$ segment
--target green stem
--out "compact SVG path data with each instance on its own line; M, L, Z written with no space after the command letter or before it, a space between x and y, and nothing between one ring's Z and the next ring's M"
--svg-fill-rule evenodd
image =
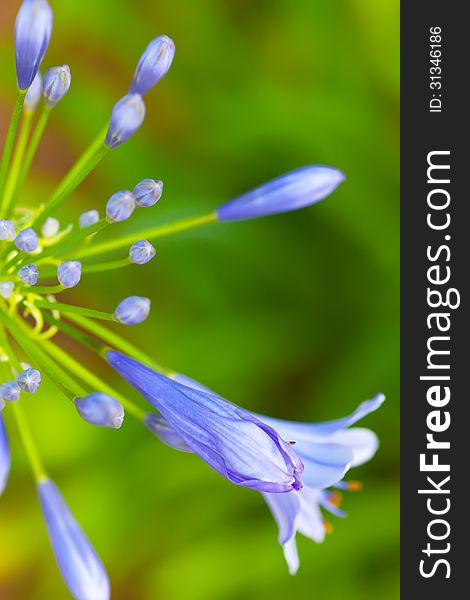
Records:
M86 151L86 160L79 159L63 179L47 202L44 208L37 217L35 221L35 226L38 227L45 221L79 185L99 163L109 151L111 149L103 144L92 152Z
M28 423L24 414L23 408L19 402L11 403L19 434L29 460L34 477L37 483L40 483L48 479L48 475L42 462Z
M25 180L28 175L30 168L36 154L49 118L51 112L51 108L48 105L44 104L36 126L34 130L20 171L16 188L14 191L13 202L15 201L21 190Z
M4 191L6 179L18 127L21 117L23 106L27 90L22 90L18 89L15 103L6 137L0 165L0 191L1 207L0 214L6 218L6 214L4 202Z
M68 289L62 285L57 285L55 286L39 286L29 287L23 291L27 293L42 294L56 294Z
M100 355L104 355L107 349L103 344L81 331L77 329L72 325L63 320L55 319L50 313L46 312L43 315L44 320L48 323L90 349Z
M31 339L25 330L24 326L19 324L15 319L8 315L2 303L0 314L0 318L13 337L38 367L43 372L51 379L65 396L73 402L74 398L78 396L83 396L87 394L72 378L42 351L36 341Z
M103 320L117 322L113 314L68 304L52 302L42 299L38 300L34 299L34 305L39 308L43 308L51 310L58 310L59 312L70 313L76 313L81 315Z
M75 255L77 259L93 256L104 253L123 248L127 248L139 239L145 239L149 241L205 225L217 222L217 214L213 212L208 214L186 219L180 220L166 225L162 225L135 232L127 235L118 237L112 240L91 246L78 251Z
M82 273L94 273L112 270L124 267L134 263L127 257L126 258L108 262L86 265L82 265Z
M23 159L25 155L26 148L30 134L32 125L33 111L25 110L16 148L8 178L5 186L4 207L5 215L8 216L9 211L12 199L18 182L20 170L23 163Z
M100 324L81 315L75 314L69 314L67 318L93 334L104 341L115 349L120 351L145 364L151 368L169 377L173 376L173 372L166 369L157 363L151 358L139 349L117 334Z
M147 413L138 407L95 375L55 344L53 342L42 340L41 344L49 355L62 364L66 368L72 372L93 389L101 391L115 398L124 406L125 410L139 420L143 420Z

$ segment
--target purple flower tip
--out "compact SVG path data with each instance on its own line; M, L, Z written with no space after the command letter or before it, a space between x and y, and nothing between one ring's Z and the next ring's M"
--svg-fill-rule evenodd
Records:
M27 253L33 252L37 249L39 241L37 233L31 228L25 228L19 232L15 240L15 246L20 250Z
M146 320L149 314L151 302L149 298L135 296L131 296L123 300L116 309L114 315L115 319L119 322L126 325L139 324Z
M1 405L3 401L0 395L0 495L2 494L6 486L8 480L11 464L11 458L9 444L7 434L3 420L1 412Z
M92 424L100 426L104 426L116 429L120 428L124 419L124 409L120 402L114 398L104 393L95 392L85 397L75 398L74 403L81 417L85 420Z
M57 276L60 284L67 288L71 288L76 286L80 282L81 276L81 265L80 261L72 260L61 263L58 267Z
M70 87L71 81L71 73L68 65L59 66L53 67L47 70L44 76L44 98L47 105L51 108L55 107L58 102L66 95Z
M24 91L30 87L38 71L47 49L52 32L53 16L51 8L46 0L24 0L17 15L15 26L15 44L17 79L19 88Z
M137 129L141 126L145 117L145 105L142 97L138 94L129 94L118 101L114 106L112 110L108 131L106 136L105 145L110 148L114 148L120 145L133 135Z
M166 35L162 35L157 37L149 44L139 60L129 91L132 95L136 93L143 95L153 87L168 71L174 58L175 52L175 46L173 40Z
M345 179L345 175L337 169L327 166L309 166L292 171L258 187L253 190L222 205L217 210L218 219L222 221L240 220L253 218L300 209L321 200L333 192Z

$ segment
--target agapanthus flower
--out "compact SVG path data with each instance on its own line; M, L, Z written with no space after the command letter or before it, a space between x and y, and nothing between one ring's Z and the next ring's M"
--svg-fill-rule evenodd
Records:
M24 0L18 13L15 25L15 39L16 65L18 85L21 90L25 90L29 88L35 77L48 47L52 31L53 15L51 8L46 0Z
M277 431L284 439L289 440L304 466L302 476L303 488L298 491L290 491L284 494L263 492L264 497L279 527L279 542L283 547L290 574L294 574L298 570L299 562L295 540L297 531L318 543L323 541L327 528L320 509L324 508L337 516L345 516L333 500L338 494L324 489L331 486L350 488L347 483L342 482L343 477L350 468L361 465L372 458L378 447L378 438L372 430L352 426L359 420L380 407L386 397L378 393L374 398L361 403L353 413L343 418L328 422L318 423L295 422L272 418L254 413L251 414ZM181 451L190 452L194 450L165 417L163 412L159 409L162 414L148 413L145 421L148 428L167 445ZM172 376L179 384L211 397L215 394L210 389L189 377L177 373Z
M0 492L4 489L10 470L10 452L3 417L4 411L11 411L27 451L57 562L71 594L79 600L106 600L111 592L103 565L67 507L42 462L27 418L28 394L41 393L40 384L46 379L89 424L120 429L126 412L171 447L195 453L231 482L262 492L279 523L281 539L292 571L296 569L295 534L298 530L319 541L323 533L320 510L325 509L341 515L329 486L343 487L342 479L349 468L370 458L378 445L373 432L350 426L381 404L381 396L361 405L351 416L328 424L293 423L259 415L235 405L194 381L159 366L126 340L117 332L99 323L111 321L116 330L125 325L138 325L150 317L151 300L134 289L120 302L105 295L107 306L100 309L73 301L74 289L89 274L148 264L155 254L154 241L164 236L218 222L257 217L301 208L327 197L345 179L342 172L330 166L311 166L292 171L204 214L127 233L122 232L137 207L157 211L164 184L153 177L124 184L132 190L119 191L90 209L84 206L74 223L60 223L56 211L112 149L121 145L141 127L146 113L142 96L166 74L174 58L175 46L168 36L157 36L142 53L129 87L129 93L112 106L108 123L47 199L39 197L39 206L31 206L22 191L51 110L70 88L70 70L65 65L47 70L43 82L39 71L52 31L52 12L47 0L24 0L15 25L15 47L19 90L0 161ZM90 367L70 351L66 335L108 362L160 412L143 412L131 396L111 387L94 360ZM95 298L80 285L80 298ZM32 117L41 102L44 107L38 120ZM101 243L100 232L106 229L110 235ZM121 252L113 261L110 252Z
M7 434L3 420L2 411L4 407L4 400L0 395L0 496L3 492L7 483L11 466L11 460L10 449Z
M104 566L85 535L77 523L56 486L51 480L47 479L38 483L38 492L43 513L49 536L59 568L66 584L73 596L79 600L108 600L110 596L110 584Z
M156 372L135 360L116 351L109 351L106 356L110 364L156 408L188 446L212 467L235 484L262 491L283 492L302 489L301 475L304 466L288 443L273 429L253 415L215 395L184 386Z

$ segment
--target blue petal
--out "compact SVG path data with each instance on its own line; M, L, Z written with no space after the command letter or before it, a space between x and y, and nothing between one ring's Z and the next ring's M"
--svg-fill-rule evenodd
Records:
M51 480L46 480L38 484L38 492L48 532L57 562L65 582L73 596L78 600L108 600L110 596L110 590L109 581L104 567L96 553L65 503L59 491Z
M155 372L136 361L117 352L111 351L106 354L110 364L157 409L189 447L212 467L235 484L254 488L260 491L280 492L301 487L298 477L303 467L297 456L286 442L281 439L275 431L247 412L215 395L202 392L182 385Z
M259 217L303 208L320 200L332 193L345 178L344 174L340 171L328 166L317 165L302 168L292 171L258 187L251 191L224 204L217 209L218 218L223 221L240 220Z
M0 412L0 495L2 494L6 486L9 475L11 464L11 458L9 444L5 426L3 421L3 417Z

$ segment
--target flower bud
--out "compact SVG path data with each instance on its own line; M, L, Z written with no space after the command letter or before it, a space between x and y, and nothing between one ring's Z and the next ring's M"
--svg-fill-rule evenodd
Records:
M249 219L299 209L319 201L332 193L345 178L344 174L339 170L326 166L308 166L287 173L231 201L224 204L217 209L217 216L220 221L227 221Z
M4 402L0 394L0 495L2 494L6 486L8 479L11 466L11 458L9 444L7 435L1 412L3 408Z
M142 97L138 94L130 94L125 96L116 103L112 110L109 126L105 141L105 145L110 148L114 148L120 145L133 135L137 129L141 126L145 117L145 105Z
M79 225L81 229L84 229L91 226L95 224L99 221L100 217L98 211L93 209L85 212L80 215L79 220Z
M32 368L28 368L17 376L17 382L20 388L25 392L31 393L35 393L38 389L41 383L41 376L40 372L36 369Z
M0 296L1 296L6 299L10 297L14 289L14 283L10 281L6 281L8 282L0 282Z
M130 249L130 258L133 263L138 264L145 264L149 262L155 255L156 251L152 244L145 240L139 240L132 245Z
M108 201L106 207L106 213L108 222L112 223L127 220L133 212L135 208L135 197L131 192L126 190L127 191L120 191L112 195Z
M13 241L16 237L16 233L15 228L12 222L8 220L0 219L0 240L5 241Z
M23 267L18 271L18 275L19 279L28 285L36 285L39 277L39 271L36 265L32 264L28 264Z
M39 71L38 71L25 97L24 106L25 112L33 113L42 95L43 91L43 82L42 77Z
M149 316L151 300L147 298L135 296L131 296L123 300L118 306L115 311L114 316L117 321L123 324L138 324L144 321Z
M67 261L60 264L57 271L57 276L59 281L61 285L67 288L71 288L76 286L79 282L81 278L81 262L74 260L70 260L72 261Z
M44 76L44 91L43 93L46 104L51 108L55 107L58 102L64 97L70 88L71 80L71 73L68 65L63 65L61 66L53 67L47 70Z
M60 223L56 218L52 217L48 217L42 226L41 232L43 237L47 239L54 237L58 232L60 227Z
M149 207L154 205L161 198L163 190L163 182L158 180L144 179L136 185L133 191L136 199L135 201L137 207Z
M75 398L74 402L77 409L82 418L90 423L100 426L104 426L116 429L121 427L124 417L124 409L120 402L114 398L104 393L95 392L85 397L79 398Z
M175 53L175 46L173 40L166 35L162 35L157 37L149 44L139 60L130 88L129 93L133 94L135 93L143 95L153 87L168 71L172 63Z
M15 240L15 246L20 250L24 252L29 253L33 252L37 249L38 245L38 237L36 232L31 228L25 228L19 232Z
M20 396L20 387L16 381L7 381L0 386L0 396L5 400L10 402L14 402L18 400Z
M66 584L74 598L81 600L110 600L110 585L105 569L98 556L72 514L56 486L50 479L40 481L37 485L40 501L49 536L58 566Z
M47 0L24 0L18 13L15 24L15 45L17 80L19 89L25 90L30 87L38 71L50 41L53 19L53 14Z

